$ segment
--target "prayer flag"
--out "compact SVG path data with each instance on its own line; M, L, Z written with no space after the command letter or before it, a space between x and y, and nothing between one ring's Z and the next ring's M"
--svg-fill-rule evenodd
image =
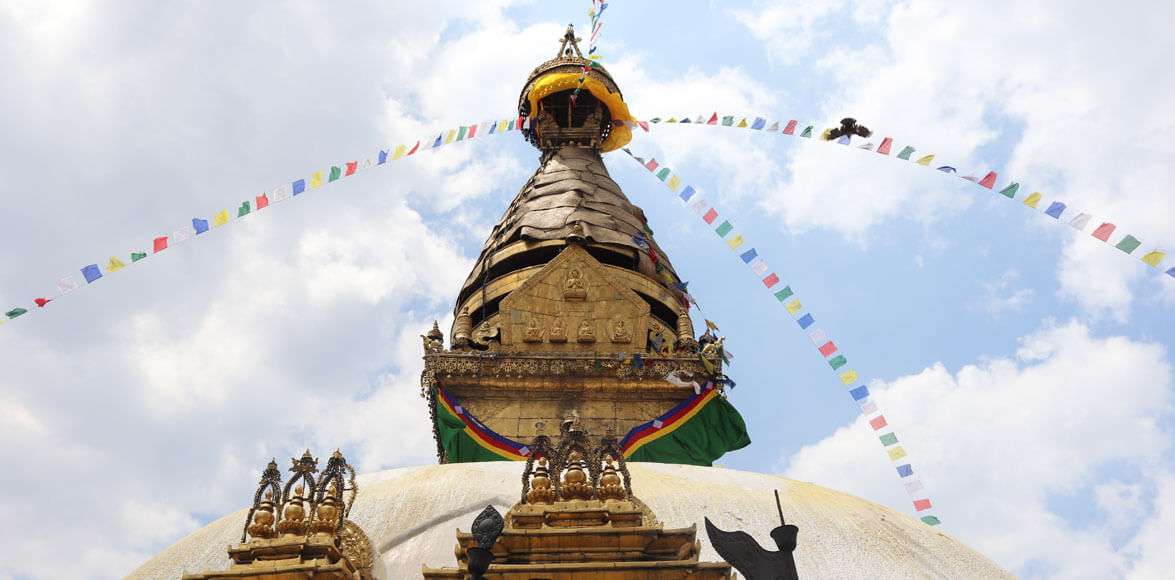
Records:
M40 308L44 308L45 305L53 300L39 297L34 299L34 303Z
M160 237L156 237L153 242L153 250L155 253L159 253L168 247L168 239L165 235Z
M81 271L87 283L92 283L103 276L96 264L91 264L82 268Z
M729 223L729 221L724 221L715 230L716 234L720 237L725 237L733 228L732 224Z
M974 182L978 182L978 178L976 176L972 175L966 175L968 176L963 176L960 178L970 181Z
M293 195L297 195L305 191L306 187L306 182L304 179L300 179L293 182L292 185Z
M857 147L864 150L872 150L874 146L873 142L868 142L864 144Z
M455 139L457 134L457 129L450 129L446 136L445 135L444 144L448 144L453 143Z
M843 145L849 145L852 138L848 135L843 135L837 139L837 143Z
M854 383L858 380L858 373L854 370L848 370L840 375L840 377L842 384L847 385Z
M1102 241L1108 241L1109 236L1112 234L1116 226L1110 222L1105 222L1098 227L1091 235L1096 238Z
M410 151L408 151L407 155L413 155L418 150L420 145L420 141L417 141L414 145Z
M398 145L395 149L392 155L391 159L395 160L399 159L405 155L407 148L403 145Z
M27 309L17 307L10 310L5 313L5 314L9 319L13 319L27 313Z
M715 209L711 208L705 213L702 219L708 224L712 224L715 219L717 218L718 214Z
M637 124L645 133L649 132L649 125L647 122L639 121L638 120Z
M916 149L910 146L905 146L902 150L897 156L897 158L905 160L909 160L910 157L915 150Z
M735 234L732 238L727 241L727 245L733 250L737 250L744 242L744 240L741 234Z
M171 236L172 243L182 243L192 238L195 234L194 229L189 226L185 226L174 231Z
M680 192L679 196L683 201L687 201L694 195L695 191L692 185L688 185Z
M328 181L332 182L338 179L342 176L342 169L337 166L332 166L329 172Z
M477 133L478 127L477 125L470 125L469 128L467 138L471 139L475 137L476 133Z
M679 189L681 185L681 181L679 176L674 175L669 178L667 182L667 186L670 190L675 192Z
M677 123L677 119L676 118L671 116L664 122L669 123Z
M992 189L994 185L997 178L997 173L991 170L983 179L978 182L979 185L988 189Z
M798 298L797 299L785 305L786 310L793 316L799 312L802 308L802 304Z
M670 170L668 167L664 167L659 171L657 172L656 177L662 181L666 181L670 174Z
M117 271L125 267L125 264L116 257L111 257L108 263L107 268L107 272L109 273Z
M1127 235L1114 247L1128 254L1132 253L1136 249L1141 245L1141 242L1132 235Z
M750 265L753 272L758 276L762 277L766 273L768 266L765 261L761 258L756 258Z
M238 217L242 217L249 214L251 210L250 202L244 201L238 209Z
M829 341L826 331L819 328L808 330L808 336L814 345L821 345Z
M782 133L789 135L793 135L797 124L797 120L789 120L784 129Z
M1072 227L1076 229L1083 230L1088 224L1091 218L1089 214L1081 213L1068 223Z
M130 255L132 263L143 259L148 256L146 252L132 252Z
M221 226L226 224L229 220L229 215L227 209L222 209L221 211L214 215L213 222L213 226Z
M896 467L899 476L903 478L911 476L913 473L912 466L909 464L904 464Z
M79 287L79 286L75 279L71 276L66 276L58 281L57 286L59 293L63 295L66 294Z
M281 202L291 197L291 186L284 184L275 188L272 193L271 201L275 203Z
M209 227L208 221L204 219L198 218L192 218L192 226L196 234L198 235L208 231Z
M320 187L323 183L323 175L321 171L317 171L312 174L309 184L311 188L315 188Z
M837 355L827 361L830 366L833 370L837 370L847 364L847 359L842 355Z
M1001 194L1009 198L1014 198L1017 191L1019 187L1019 183L1013 182L998 192Z
M264 194L255 197L255 207L259 210L263 209L269 206L269 202L268 197Z
M1169 276L1175 277L1175 267L1171 267L1173 268L1169 268L1166 272Z
M357 162L354 161L346 163L345 176L350 176L356 173L358 167ZM382 151L380 153L381 158L386 158L386 152Z
M802 329L806 329L814 323L814 319L810 313L806 313L806 314L797 320L797 323Z
M778 121L775 121L766 130L772 132L778 132L779 130L779 125Z
M931 503L929 499L918 499L913 502L914 507L916 511L923 511L931 508L932 507Z
M703 213L706 207L706 202L704 197L699 196L694 198L694 201L690 204L690 208L696 213Z
M945 166L945 165L937 168L938 171L946 173L956 173L956 169L954 167L950 166Z
M467 131L467 127L463 126L459 126L458 133L455 141L463 140L466 136Z
M931 526L940 525L941 521L935 516L932 515L922 516L921 521L924 523Z
M888 446L894 445L898 443L898 439L894 433L888 433L878 437L883 445Z
M813 126L807 126L800 135L800 137L809 138L811 138Z
M716 113L717 112L714 112L706 124L711 125L716 125L718 121L718 117Z
M876 152L879 154L889 155L893 141L891 137L885 137L877 148Z
M919 480L915 479L909 481L904 484L905 488L908 493L912 493L923 489L923 486Z
M935 156L934 154L929 154L918 159L915 163L924 166L928 166Z
M898 446L888 449L888 455L891 460L892 461L900 459L906 457L906 453L902 447Z
M1166 254L1164 251L1158 250L1154 250L1142 256L1141 261L1153 267L1157 268Z
M1042 194L1038 192L1032 192L1022 203L1027 206L1036 209L1038 204L1042 197Z
M828 341L818 348L819 351L822 356L827 357L837 352L837 348L834 342ZM838 367L834 367L834 371L835 369Z
M432 148L436 148L440 146L442 144L444 135L443 133L439 133L432 145Z
M644 166L651 172L655 171L659 167L659 163L654 159L650 159Z
M778 301L784 301L788 298L794 294L790 286L785 286L784 288L776 292L775 295Z
M724 116L722 120L722 126L732 126L734 123L733 116Z
M753 248L745 252L744 252L739 256L742 261L749 264L757 255L757 250Z
M747 128L748 126L747 120L744 118L740 120L741 121L737 124L737 128Z
M385 164L388 159L389 153L385 150L381 150L378 155L377 164Z
M365 158L361 167L364 171L370 169L377 164L373 162L371 158ZM381 151L380 154L384 156L386 161L386 152ZM347 173L348 176L352 173Z
M887 426L887 421L883 415L879 415L868 422L873 430L879 430Z
M860 403L861 413L867 416L878 412L876 403L871 400Z
M1066 208L1066 204L1059 202L1052 202L1049 206L1044 213L1054 218L1055 219L1059 219L1062 213Z
M766 277L762 280L764 284L767 288L771 288L779 282L779 278L775 273L771 273Z
M691 119L687 117L683 117L681 121L679 122L683 124L692 123Z

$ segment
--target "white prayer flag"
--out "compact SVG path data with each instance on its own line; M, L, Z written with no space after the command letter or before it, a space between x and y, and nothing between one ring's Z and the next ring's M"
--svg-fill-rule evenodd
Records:
M753 260L750 267L754 273L758 276L762 277L768 269L768 266L765 261L760 257Z
M71 276L67 276L58 281L57 286L60 295L64 295L79 287L78 282Z
M278 203L286 200L291 197L291 189L289 184L285 184L278 187L274 188L270 197L270 203Z

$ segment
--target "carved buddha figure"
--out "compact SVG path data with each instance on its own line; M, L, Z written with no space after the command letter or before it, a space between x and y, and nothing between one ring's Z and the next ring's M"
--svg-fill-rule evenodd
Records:
M585 343L595 342L595 335L592 320L585 318L580 321L578 329L577 338L578 342Z
M556 318L553 323L549 335L549 342L556 343L566 342L567 338L565 324L561 318Z
M582 300L586 298L586 290L584 277L580 269L580 265L577 263L570 266L564 285L563 294L564 298L570 300Z
M618 319L613 322L613 330L611 338L612 342L617 343L626 343L631 342L632 336L632 332L631 330L623 319Z
M527 327L524 334L523 342L541 342L542 338L542 331L538 323L534 317L530 317L527 323Z

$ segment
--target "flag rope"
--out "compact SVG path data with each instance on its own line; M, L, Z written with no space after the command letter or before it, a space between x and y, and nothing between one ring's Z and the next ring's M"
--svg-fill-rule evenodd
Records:
M749 245L744 235L737 231L729 219L718 220L721 214L691 185L685 183L677 172L670 169L663 163L651 158L647 161L625 148L623 152L662 182L678 199L696 213L755 275L808 336L816 349L860 408L860 412L878 439L898 474L920 520L932 527L941 523L919 477L915 475L906 450L899 442L896 431L872 399L866 382L861 380L858 371L849 367L847 358L825 330L818 327L812 314L802 303L790 285L784 284L779 275L769 267L757 249Z
M1010 199L1017 199L1026 207L1050 217L1059 222L1064 214L1070 226L1079 231L1088 232L1090 236L1131 256L1157 271L1175 278L1175 264L1167 260L1168 252L1156 246L1144 253L1134 253L1143 243L1133 234L1113 235L1119 226L1110 221L1102 221L1092 231L1088 231L1089 226L1100 222L1093 219L1093 214L1075 211L1064 202L1054 198L1047 199L1043 193L1035 191L1020 196L1020 183L1013 181L997 189L998 172L989 170L981 178L974 174L960 175L959 177ZM631 126L649 132L649 126L664 123L714 126L747 129L797 137L798 121L793 119L780 128L780 120L769 123L765 117L755 117L750 123L745 117L736 122L734 116L719 117L715 111L707 120L702 115L694 119L669 117L665 119L655 117L646 121L629 122ZM932 153L924 154L911 145L904 145L893 158L902 160L947 174L958 174L957 168L951 165L932 164L937 156ZM885 137L876 146L870 141L856 147L889 157L895 146L893 137ZM798 132L798 137L811 139L816 125L807 125ZM852 137L847 135L830 142L850 146Z

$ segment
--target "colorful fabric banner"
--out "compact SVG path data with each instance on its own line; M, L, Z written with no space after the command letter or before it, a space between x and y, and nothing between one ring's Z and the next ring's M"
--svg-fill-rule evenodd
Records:
M435 421L436 431L447 462L452 463L495 461L525 460L530 453L525 445L502 436L491 430L475 418L455 401L447 391L438 387L435 391Z
M621 451L628 461L687 464L709 466L724 454L747 446L751 442L743 419L736 409L710 383L704 390L692 396L655 419L641 424L630 430L620 442Z

